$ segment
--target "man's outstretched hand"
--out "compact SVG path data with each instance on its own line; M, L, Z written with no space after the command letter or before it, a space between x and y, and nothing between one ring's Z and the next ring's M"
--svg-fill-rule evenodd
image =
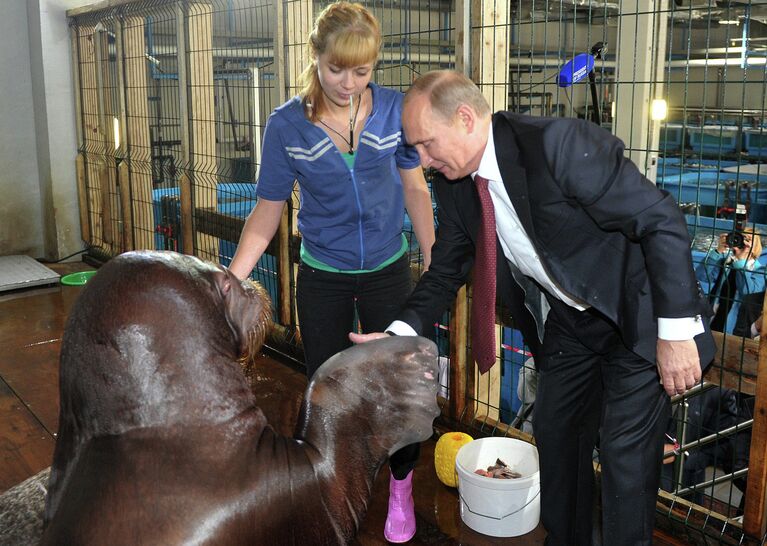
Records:
M377 339L389 337L389 334L381 332L377 332L366 334L360 334L351 332L349 334L349 338L353 343L358 344L363 343Z

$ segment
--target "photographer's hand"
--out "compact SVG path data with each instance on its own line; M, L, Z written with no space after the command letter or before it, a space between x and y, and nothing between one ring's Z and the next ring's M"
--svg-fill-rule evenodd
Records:
M725 254L729 248L727 242L727 233L720 234L716 250L720 254Z
M739 260L744 259L749 259L751 253L753 238L752 234L745 233L743 236L743 247L738 247L732 248L732 252L734 257Z

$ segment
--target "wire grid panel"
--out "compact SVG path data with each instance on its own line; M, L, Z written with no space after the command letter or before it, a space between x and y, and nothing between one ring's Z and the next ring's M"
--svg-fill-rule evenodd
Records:
M131 5L124 15L123 48L125 57L127 120L127 152L130 175L131 199L133 206L133 233L136 247L181 251L183 242L181 229L179 177L188 162L188 154L184 154L182 145L183 121L180 83L183 72L183 42L179 53L179 26L183 27L183 13L177 5L167 3L159 6Z
M79 91L81 119L81 135L80 152L84 158L84 181L89 213L88 220L92 237L91 246L110 256L114 250L114 217L113 213L115 178L114 143L112 137L110 113L114 111L113 96L114 82L109 53L109 35L104 23L87 22L72 28L76 38L78 64L77 69L80 85Z
M697 268L722 234L761 226L764 177L760 136L764 134L765 84L764 56L761 51L767 8L756 3L728 4L694 0L677 2L513 2L508 6L492 2L470 3L471 61L466 69L496 110L506 109L530 115L576 117L589 120L618 135L626 145L626 153L647 177L674 195L688 214L694 264ZM753 399L756 362L754 345L731 332L724 332L719 344L726 346L709 375L720 398L738 401L722 407L723 402L701 422L700 410L675 413L669 429L686 422L682 445L689 444L687 462L663 467L666 473L673 470L671 491L681 492L677 503L697 501L724 515L707 523L706 536L728 527L734 536L744 536L736 519L741 515L746 471L742 453ZM582 54L592 56L594 67L590 77L562 87L560 79L567 62ZM764 266L756 265L752 284L758 288L751 299L739 294L724 295L721 302L762 309ZM707 426L718 430L727 419L738 421L740 427L730 435L715 431L703 446L695 440ZM654 99L665 99L669 111L666 120L652 119L651 104ZM704 459L712 464L701 477L690 470ZM709 270L704 290L714 289L719 272ZM693 408L710 403L711 394L685 402ZM498 43L508 43L508 74ZM504 430L491 420L484 420L478 427ZM493 403L478 396L474 404L494 408ZM738 205L744 205L748 217L737 216ZM504 387L501 402L501 423L504 418Z
M658 154L657 183L675 197L685 211L692 242L692 254L697 276L717 312L711 327L717 331L720 353L706 376L710 389L675 406L674 424L681 449L666 489L677 494L676 498L706 507L723 516L725 523L715 519L700 526L708 537L728 528L728 540L735 543L746 506L752 437L758 360L758 343L752 340L752 323L763 311L766 257L755 244L753 261L745 270L733 271L729 259L716 251L728 233L751 231L757 239L765 224L763 187L767 180L762 164L764 155L757 137L764 132L767 79L761 46L767 9L757 2L726 5L714 2L671 3L664 12L668 23L665 60L660 71L662 95L668 105L668 115L660 124L659 142L649 152ZM668 506L668 515L678 519L687 517L688 511L683 503ZM750 495L764 495L755 487Z

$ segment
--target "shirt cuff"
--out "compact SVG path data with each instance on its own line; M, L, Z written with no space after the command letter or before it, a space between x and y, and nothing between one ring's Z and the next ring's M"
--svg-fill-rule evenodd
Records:
M389 333L400 336L418 336L417 332L408 324L402 321L396 320L386 328L386 332Z
M658 338L663 340L674 341L691 340L697 335L703 333L705 330L702 317L698 315L694 317L674 318L658 318Z

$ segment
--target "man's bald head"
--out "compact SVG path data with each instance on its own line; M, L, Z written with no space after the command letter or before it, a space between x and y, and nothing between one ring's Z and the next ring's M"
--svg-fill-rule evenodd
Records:
M469 105L479 117L490 116L492 111L485 98L474 82L462 73L452 70L438 70L429 72L418 78L407 92L405 98L405 106L416 95L424 95L428 97L433 113L440 116L445 120L451 120L461 104Z

